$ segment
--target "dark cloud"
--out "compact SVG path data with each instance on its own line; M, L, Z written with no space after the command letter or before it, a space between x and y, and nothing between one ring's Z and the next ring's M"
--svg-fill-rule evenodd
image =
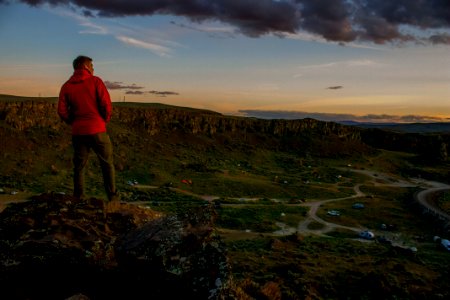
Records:
M163 97L175 95L179 95L179 93L168 91L156 91L152 90L154 91L150 91L147 93L151 94L161 97Z
M429 116L411 115L400 116L383 114L379 115L371 114L360 116L349 114L316 113L312 113L299 111L253 110L240 110L239 113L241 113L248 117L252 117L266 119L301 119L310 118L322 121L343 122L351 121L365 123L419 123L442 122L448 122L450 119Z
M125 94L128 95L142 95L146 93L143 91L134 91L128 90L130 91L126 91Z
M135 84L128 85L124 85L123 82L114 82L106 81L104 82L107 88L110 89L114 90L117 89L126 89L135 90L142 89L144 88Z
M327 87L327 89L336 90L341 89L344 87L342 86L329 86L331 87Z
M139 91L133 90L135 91L128 90L130 91L126 91L125 94L130 95L138 95L151 94L155 95L159 97L164 97L176 95L179 95L179 93L168 91L153 91L155 90L149 91Z
M445 44L450 45L450 34L444 33L442 34L436 34L429 37L428 40L430 42L433 44Z
M154 90L148 91L144 91L142 90L144 87L134 84L128 85L130 84L125 84L122 82L115 81L115 82L108 81L104 81L105 85L108 89L113 90L126 90L125 93L127 95L137 95L152 94L161 97L171 96L175 95L179 95L179 93L171 91L158 91Z
M449 44L448 36L433 36L426 38L406 34L402 28L406 26L411 26L422 31L426 29L448 29L450 25L450 0L444 0L266 0L161 0L155 1L133 0L118 0L114 1L94 0L18 0L32 6L36 6L46 3L52 5L67 5L80 8L84 15L104 17L140 16L157 14L183 16L195 22L201 22L207 20L216 20L233 25L242 33L252 37L256 37L270 33L281 36L303 30L319 35L328 40L343 43L358 40L365 40L380 44L388 42L419 41L426 41L433 44ZM0 0L1 4L9 1Z
M314 33L318 34L329 40L346 42L356 40L356 33L352 28L350 16L351 6L345 1L340 1L318 0L313 1L301 0L297 0L301 7L300 11L302 28Z

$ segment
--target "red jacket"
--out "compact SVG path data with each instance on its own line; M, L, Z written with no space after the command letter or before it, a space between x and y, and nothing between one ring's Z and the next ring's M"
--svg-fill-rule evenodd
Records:
M59 97L58 108L58 114L64 122L72 125L72 135L87 135L106 132L106 125L110 120L112 112L112 106L110 96L102 80L98 77L94 76L86 69L77 69L68 81L62 86Z

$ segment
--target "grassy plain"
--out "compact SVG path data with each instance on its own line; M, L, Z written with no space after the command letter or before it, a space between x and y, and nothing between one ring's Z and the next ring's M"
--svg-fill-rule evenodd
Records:
M151 136L138 129L131 130L113 122L109 128L114 147L117 183L123 201L135 202L166 213L182 213L192 206L215 205L217 214L217 234L222 236L226 244L233 273L238 285L248 294L257 299L399 299L446 298L450 290L448 262L450 254L439 248L432 240L434 235L445 236L449 234L417 210L413 200L416 188L380 186L381 181L350 170L372 170L400 179L419 177L436 180L448 178L450 163L428 164L418 161L413 154L380 150L364 154L327 157L298 150L281 151L276 148L261 147L257 144L241 144L232 137L220 136L215 138L185 134L181 132L161 133ZM15 191L18 198L49 191L72 193L72 151L70 143L70 131L57 131L50 128L33 128L22 133L8 127L4 120L0 120L0 137L7 142L2 144L0 185L5 195ZM307 219L311 203L331 199L342 200L322 203L318 208L316 216L326 222L356 228L367 228L375 231L377 235L385 235L406 246L415 246L418 251L414 255L375 241L362 241L357 238L357 232L337 227L324 234L314 235L310 231L323 231L326 226L317 220L309 223L307 232L300 231L298 225ZM93 154L87 166L86 180L89 196L104 197L100 167ZM449 193L443 193L437 202L445 209L449 211ZM284 226L293 229L288 235L274 234ZM395 225L395 230L383 231L380 224ZM351 207L356 201L365 205L360 211ZM353 198L357 184L364 196ZM328 216L327 210L339 210L340 216ZM138 182L140 187L128 185L129 180Z
M174 179L187 178L192 179L192 186L173 182L170 186L199 195L215 195L218 217L216 230L226 243L233 274L240 288L255 299L415 299L425 297L438 298L447 294L449 270L446 266L450 255L433 242L433 236L445 234L442 229L421 214L414 205L414 194L420 189L412 187L399 187L382 185L388 181L349 171L349 169L382 171L394 178L405 179L397 176L401 170L407 173L409 154L381 151L377 156L350 160L337 160L315 159L294 168L291 163L279 163L296 157L287 154L261 153L253 157L271 156L276 159L267 160L264 165L256 164L249 156L198 164L184 161L171 166L185 166L173 171L166 170L167 178ZM397 248L375 241L358 240L355 231L338 228L324 235L316 236L299 231L285 235L274 234L282 224L294 228L308 217L308 208L305 204L316 201L344 198L354 195L356 184L364 196L323 203L318 207L317 216L327 222L345 226L366 228L374 231L377 236L385 236L404 248ZM177 191L166 189L165 195L158 189L146 191L146 196L152 208L170 213L183 211L183 205L204 205L208 203L195 196L184 196ZM325 226L317 221L308 225L308 230L321 230ZM131 187L125 187L131 197L136 197L138 191ZM327 215L327 210L337 210L342 214L338 217ZM364 209L351 208L354 203L364 203ZM445 204L448 200L448 193L438 199ZM417 247L417 253L405 251L408 247ZM389 230L381 230L381 224L392 225Z

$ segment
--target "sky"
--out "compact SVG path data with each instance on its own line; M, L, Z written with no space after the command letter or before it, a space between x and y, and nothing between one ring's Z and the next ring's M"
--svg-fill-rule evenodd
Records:
M60 87L73 74L72 61L79 54L93 58L95 72L105 83L114 102L152 102L206 109L226 114L272 118L295 118L312 117L317 119L377 122L423 122L450 121L450 0L162 0L154 1L132 0L91 1L79 0L0 0L0 93L24 96L58 96Z

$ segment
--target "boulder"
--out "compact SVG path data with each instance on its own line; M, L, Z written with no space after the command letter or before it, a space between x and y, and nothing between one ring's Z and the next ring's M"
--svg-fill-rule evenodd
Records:
M213 229L215 214L212 206L201 206L177 215L164 215L150 209L127 203L109 202L93 198L83 201L64 195L51 193L33 197L31 201L12 204L0 214L0 283L4 299L65 299L80 295L88 299L224 299L233 294L230 269L223 244Z

